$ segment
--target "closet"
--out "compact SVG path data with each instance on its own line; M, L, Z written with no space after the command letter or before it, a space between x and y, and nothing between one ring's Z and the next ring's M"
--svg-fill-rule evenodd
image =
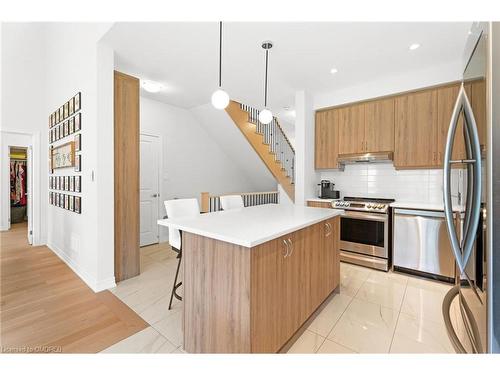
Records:
M20 148L10 147L10 151L9 155L10 159L10 196L11 224L19 223L27 221L27 181L28 177L27 162L27 148Z

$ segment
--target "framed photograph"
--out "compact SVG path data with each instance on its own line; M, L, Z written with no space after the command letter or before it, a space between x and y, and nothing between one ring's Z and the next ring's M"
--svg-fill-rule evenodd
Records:
M49 192L49 204L52 204L53 202L53 196L52 192Z
M81 151L81 134L76 134L74 137L74 143L75 151Z
M71 211L74 211L74 198L76 197L72 196L69 196L69 208L67 208Z
M52 115L50 115L48 121L49 119L48 123L49 127L48 125L49 129L52 127Z
M64 119L68 118L69 116L69 102L66 102L63 107L64 109L63 108Z
M75 116L74 117L74 122L75 132L81 130L81 113L79 113Z
M59 111L56 111L54 114L55 124L59 123Z
M79 213L80 215L81 211L81 197L77 196L75 196L74 199L74 212Z
M76 172L81 172L81 155L79 154L80 155L75 155L74 160L75 158L74 164L74 168Z
M75 177L74 186L74 191L80 193L81 191L81 176L73 176Z
M61 106L58 111L59 111L59 119L61 123L64 119L64 111L63 106Z
M66 176L65 179L65 189L66 191L70 191L70 176Z
M71 117L69 120L69 134L73 134L75 131L75 122L74 117Z
M75 159L74 142L68 142L62 145L52 148L51 156L52 164L53 169L65 168L70 167L75 167Z
M81 108L81 92L79 92L73 97L74 105L74 112L78 112Z
M59 139L59 126L56 126L54 129L54 141L60 140Z
M69 105L69 114L70 116L74 114L75 110L74 112L74 97L70 99L68 103Z
M54 176L54 178L53 185L55 190L59 190L59 180L58 176Z
M69 190L70 192L74 192L74 188L75 176L69 176Z
M63 123L63 131L64 137L68 136L69 134L69 122L68 120Z
M65 195L64 206L65 209L69 209L69 195Z
M54 198L54 205L57 206L59 205L59 195L60 194L56 193L54 195L55 200Z
M49 188L52 189L53 189L53 176L49 176Z

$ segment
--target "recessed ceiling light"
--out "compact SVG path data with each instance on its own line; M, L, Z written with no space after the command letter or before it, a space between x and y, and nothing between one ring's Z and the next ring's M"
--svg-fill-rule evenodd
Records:
M420 44L416 43L412 44L409 46L410 51L411 50L415 50L419 48L420 46Z
M162 90L164 89L164 85L163 85L160 83L152 81L146 80L141 80L141 87L148 92L153 93L157 93Z
M334 68L333 67L330 71L331 74L334 74L338 72L338 69Z

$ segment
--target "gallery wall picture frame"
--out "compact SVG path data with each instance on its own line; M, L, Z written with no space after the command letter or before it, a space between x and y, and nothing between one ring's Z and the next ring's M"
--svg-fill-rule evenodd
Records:
M82 123L81 114L82 113L79 113L74 116L74 120L75 132L77 132L81 130Z
M77 196L75 196L74 199L74 212L78 213L79 215L81 212L81 197Z
M74 103L74 112L78 112L81 108L81 92L79 92L73 97Z
M52 206L53 202L53 192L49 192L49 202Z
M71 167L75 167L75 157L74 142L71 141L51 149L51 154L52 168L57 169Z
M60 121L59 115L59 111L56 111L55 114L55 124L58 124Z
M64 203L64 207L65 209L69 209L69 195L65 195Z
M74 191L80 193L81 193L81 176L79 175L75 176L73 177L75 177L74 186Z
M74 177L76 176L69 176L69 190L70 192L74 192L74 183L75 179Z
M59 112L59 117L61 123L64 119L64 110L62 105L58 110Z
M75 155L74 160L75 158L74 164L74 168L76 172L81 172L81 155L79 154L77 155Z
M75 131L75 118L73 117L72 116L69 120L69 130L70 134L73 134Z
M79 133L78 135L77 133L74 137L75 151L81 151L81 134Z
M69 196L69 208L67 208L71 211L74 211L74 198L76 197L72 196Z
M64 119L68 118L69 116L69 102L66 102L63 107L64 108L63 111Z
M69 105L69 114L70 116L74 114L74 97L72 98L68 101Z

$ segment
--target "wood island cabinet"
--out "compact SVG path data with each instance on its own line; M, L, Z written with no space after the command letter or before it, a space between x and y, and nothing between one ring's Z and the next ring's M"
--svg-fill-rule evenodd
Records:
M184 349L190 353L275 353L279 351L338 286L340 278L339 233L340 216L336 216L250 248L183 232L184 292Z
M276 353L290 339L299 328L321 304L337 287L340 281L339 234L339 218L337 217L310 226L253 248L251 258L251 352L256 353Z

